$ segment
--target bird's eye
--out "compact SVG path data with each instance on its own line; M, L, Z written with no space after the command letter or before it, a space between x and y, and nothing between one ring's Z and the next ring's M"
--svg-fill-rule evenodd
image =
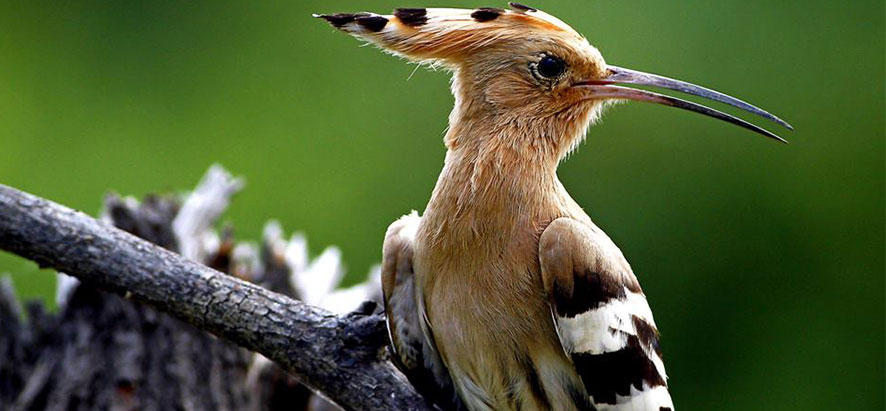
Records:
M539 75L547 79L556 79L564 73L566 66L564 61L554 56L546 55L537 63L536 70Z

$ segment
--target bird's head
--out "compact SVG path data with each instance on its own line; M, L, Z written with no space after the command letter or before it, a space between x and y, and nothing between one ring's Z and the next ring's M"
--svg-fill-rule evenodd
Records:
M510 9L485 8L475 9L397 9L391 16L371 13L326 14L314 16L324 19L336 28L377 45L384 50L416 62L445 67L454 72L453 92L457 100L451 118L447 144L451 149L474 139L497 140L497 145L549 153L559 159L576 145L607 103L619 100L633 100L657 103L690 110L733 123L780 141L785 141L766 130L729 115L701 105L640 89L624 87L619 84L642 85L670 89L719 101L762 116L788 127L787 123L764 111L732 97L695 85L663 77L608 65L598 50L579 33L557 18L534 8L510 2Z

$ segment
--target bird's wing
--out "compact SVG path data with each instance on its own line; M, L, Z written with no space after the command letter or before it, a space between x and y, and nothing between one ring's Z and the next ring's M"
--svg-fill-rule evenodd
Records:
M420 220L416 212L402 217L390 225L387 231L383 247L382 278L383 297L394 362L421 394L445 409L456 409L461 408L455 394L450 376L430 337L425 335L421 326L420 306L417 302L413 263L413 242Z
M596 409L625 411L668 410L673 408L667 385L657 331L650 308L633 272L620 251L604 233L593 225L568 218L559 218L550 224L540 236L539 257L544 284L550 303L562 346L576 368Z

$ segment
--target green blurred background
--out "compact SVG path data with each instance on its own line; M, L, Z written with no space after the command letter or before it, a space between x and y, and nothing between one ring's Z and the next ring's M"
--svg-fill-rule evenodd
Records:
M648 294L661 329L675 403L681 410L811 409L884 410L884 127L884 1L620 1L540 1L532 4L566 20L590 39L611 63L691 81L742 97L782 116L796 126L785 147L734 126L672 109L632 103L613 109L559 172L564 185L626 253ZM388 223L412 209L423 210L445 155L441 139L452 102L446 73L418 69L372 49L309 17L312 12L378 10L432 4L374 1L308 1L0 2L0 182L94 214L108 189L131 195L191 188L210 164L217 161L249 181L224 218L237 227L239 237L257 239L266 219L278 218L287 230L305 231L315 254L330 243L342 247L352 282L379 260L383 233ZM11 272L21 295L52 300L55 278L23 260L0 252L0 272ZM434 5L473 7L491 4L452 0Z

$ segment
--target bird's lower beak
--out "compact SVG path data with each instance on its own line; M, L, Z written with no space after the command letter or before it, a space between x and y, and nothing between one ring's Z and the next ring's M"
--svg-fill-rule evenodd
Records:
M588 97L594 99L632 100L656 103L684 109L713 117L751 130L784 143L787 141L773 133L743 120L712 108L677 98L639 89L618 86L617 84L629 84L655 87L673 90L702 97L730 105L771 120L793 131L792 126L772 114L736 98L693 84L656 75L608 65L608 77L601 79L584 81L574 84L589 92Z

